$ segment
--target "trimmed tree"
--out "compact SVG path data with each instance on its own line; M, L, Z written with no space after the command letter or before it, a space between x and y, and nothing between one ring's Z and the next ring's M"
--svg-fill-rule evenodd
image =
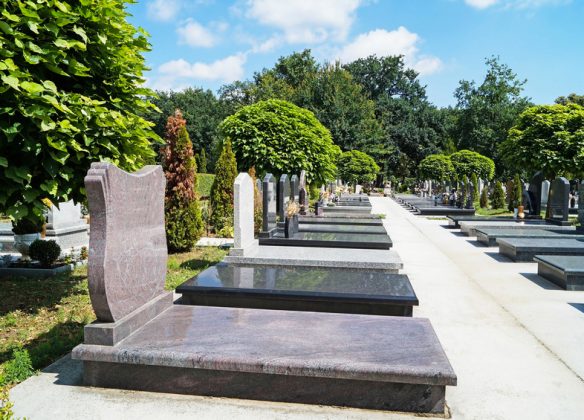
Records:
M453 153L450 157L456 173L460 176L465 176L470 177L473 173L482 179L490 180L493 178L495 171L495 165L493 160L478 153L468 150L460 150L460 151Z
M338 174L340 178L351 183L355 186L361 182L366 183L370 183L374 181L377 173L379 172L380 168L370 156L363 152L356 150L352 150L341 154L337 162L338 170Z
M494 189L492 195L491 200L492 208L495 209L500 209L505 207L505 193L503 189L502 185L500 181L496 181Z
M233 147L240 169L246 170L254 166L259 173L271 172L276 175L287 173L298 173L305 169L309 183L315 182L321 184L335 177L337 170L335 163L340 153L340 148L333 143L329 130L318 121L312 112L282 100L273 99L242 107L233 115L226 118L219 127L225 136L233 142ZM221 166L217 164L217 173L221 170Z
M480 196L480 207L483 208L487 208L488 206L488 193L487 191L488 189L486 185L483 188L483 189Z
M422 160L418 166L418 174L420 178L438 181L443 181L451 179L454 174L454 167L449 156L442 154L434 154L428 156Z
M233 222L234 182L237 175L237 165L235 156L232 150L230 139L225 139L222 150L216 165L216 175L211 189L210 198L210 204L211 208L210 219L211 224L217 233L225 228L233 227Z
M206 152L204 148L203 148L197 156L198 163L197 166L200 173L207 173L207 161Z
M152 124L141 117L152 107L149 101L151 91L142 87L142 73L146 69L142 53L150 49L145 32L128 23L124 2L105 0L79 1L26 1L0 0L0 93L2 100L0 111L0 211L14 220L25 218L39 219L44 209L42 198L49 198L53 203L84 199L84 177L92 162L107 160L128 171L134 171L153 160L155 155L150 143L160 138L151 130Z
M198 201L196 195L196 164L191 143L186 128L186 123L180 111L176 110L174 115L168 117L166 132L166 145L161 148L161 159L166 178L165 209L165 220L167 243L170 252L179 252L186 251L192 248L200 238L203 232L203 223Z

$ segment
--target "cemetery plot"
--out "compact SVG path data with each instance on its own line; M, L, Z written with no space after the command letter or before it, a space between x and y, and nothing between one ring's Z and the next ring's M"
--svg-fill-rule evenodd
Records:
M476 236L477 229L488 228L516 229L525 230L529 229L544 230L562 230L571 231L575 230L575 226L560 226L553 224L546 223L545 221L532 220L523 222L515 220L511 220L509 221L494 221L460 222L460 226L461 232L466 234L469 236Z
M447 216L448 222L449 227L456 228L461 228L460 223L463 222L486 221L517 221L511 216L476 216L472 215L466 216L457 216L451 215L453 216Z
M497 242L499 246L499 253L508 257L514 261L519 262L531 262L536 255L584 255L584 241L574 239L521 238L509 238L505 239L498 239Z
M268 238L259 238L259 245L311 247L353 248L370 249L390 249L392 245L392 241L388 235L370 234L368 233L358 234L331 232L332 233L322 232L297 232L289 237L285 237L283 233L279 232Z
M182 294L182 303L196 305L238 307L345 313L403 316L412 316L412 307L419 303L407 275L322 268L282 267L272 266L250 267L219 263L179 286L175 292Z
M475 215L475 209L471 207L469 208L459 208L459 207L443 205L439 201L432 198L425 198L412 195L396 195L395 199L399 203L419 215L432 216L466 215Z
M334 216L313 216L299 216L299 220L300 226L310 224L315 224L356 225L383 226L383 220L375 215L366 215L338 217Z
M526 229L519 229L477 228L476 231L477 241L489 247L497 246L497 239L502 238L539 238L562 239L584 239L584 234L575 231L567 230L560 230Z
M313 232L336 233L366 234L370 234L387 235L387 231L383 225L363 225L341 224L299 224L299 232Z
M534 261L538 263L538 275L554 283L565 290L576 291L584 291L584 256L568 256L536 255Z

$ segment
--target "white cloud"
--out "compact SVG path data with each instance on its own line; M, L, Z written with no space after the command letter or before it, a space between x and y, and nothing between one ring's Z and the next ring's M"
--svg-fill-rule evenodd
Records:
M479 9L484 9L489 7L492 6L498 2L498 0L465 0L465 3L472 7Z
M252 52L257 53L266 53L271 51L278 47L282 44L282 40L279 36L274 36L262 42L253 42Z
M551 6L571 3L571 0L464 0L467 5L477 9L482 10L498 4L502 5L506 9L532 9L550 5Z
M330 40L341 41L345 40L354 19L354 13L363 0L248 0L246 16L255 19L261 24L272 27L282 31L284 39L289 43L318 43Z
M151 0L147 5L147 15L150 19L160 21L169 21L174 19L178 14L182 6L181 1L179 0Z
M179 43L188 45L194 47L211 47L215 45L217 41L216 37L206 28L197 22L192 20L188 20L180 27L176 30L179 36Z
M439 58L431 56L419 56L419 49L418 45L421 40L417 34L409 31L406 27L401 26L397 29L392 31L388 31L384 29L378 29L358 35L355 40L344 46L336 54L335 58L345 63L353 61L360 58L365 58L371 55L375 55L379 57L394 55L403 55L405 63L423 75L431 74L441 69L442 63Z
M227 83L242 79L244 75L244 65L246 61L246 54L238 53L210 63L197 62L191 63L183 59L173 60L160 65L157 70L158 76L148 81L149 87L159 90L179 90L189 85L194 81L218 81Z

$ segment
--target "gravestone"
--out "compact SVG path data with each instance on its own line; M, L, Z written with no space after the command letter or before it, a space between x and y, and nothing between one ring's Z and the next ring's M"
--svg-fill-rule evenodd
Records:
M584 181L581 181L579 185L578 192L579 190L578 199L578 219L580 226L579 230L580 229L584 228Z
M300 174L299 183L299 195L300 215L306 215L309 204L308 192L306 188L306 174L303 169Z
M246 173L240 173L235 180L234 185L234 246L230 251L230 255L243 256L245 249L254 246L255 242L254 235L254 190L252 178Z
M298 176L295 174L291 176L290 181L290 200L291 200L297 203L299 202L299 180Z
M558 177L550 184L550 193L548 205L548 216L547 221L558 224L565 225L569 224L568 219L569 211L568 204L570 189L570 185L567 179L563 177Z
M472 209L474 204L472 199L474 192L474 186L472 182L469 182L467 183L468 191L466 202L466 209Z
M528 192L530 203L530 210L529 208L530 215L539 216L542 208L542 195L543 191L542 184L544 180L543 171L539 171L534 174L529 183Z
M82 217L81 208L80 204L76 204L72 201L60 203L58 205L52 205L48 212L47 217L46 240L55 240L60 246L63 251L75 247L88 246L89 242L88 230L89 226Z
M283 174L280 178L278 183L277 194L277 209L278 213L279 221L283 223L285 219L286 211L288 204L290 200L290 182L289 178L287 174Z
M277 214L276 183L275 177L270 172L264 177L263 184L263 189L262 194L263 198L262 203L262 231L260 232L260 236L265 237L271 236L277 227Z
M259 192L261 193L263 190L263 185L262 180L258 179L256 179L256 186Z
M550 181L546 179L542 182L541 191L541 202L542 210L544 206L547 206L549 194L550 186Z
M119 321L133 312L154 302L172 303L172 293L167 299L168 293L164 291L167 261L167 249L164 219L165 176L160 166L147 166L135 174L130 174L108 163L93 163L85 179L90 215L91 230L88 269L89 292L94 311L99 322L109 323ZM91 324L86 329L85 336L100 335L100 324Z

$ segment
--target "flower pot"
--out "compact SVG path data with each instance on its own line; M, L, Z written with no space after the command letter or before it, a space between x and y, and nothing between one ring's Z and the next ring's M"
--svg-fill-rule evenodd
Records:
M522 206L518 206L518 213L517 215L519 219L523 219L525 218L524 207L524 206L520 205Z
M22 254L22 260L30 260L29 253L29 248L31 243L40 238L40 233L34 233L30 234L14 234L14 248Z

